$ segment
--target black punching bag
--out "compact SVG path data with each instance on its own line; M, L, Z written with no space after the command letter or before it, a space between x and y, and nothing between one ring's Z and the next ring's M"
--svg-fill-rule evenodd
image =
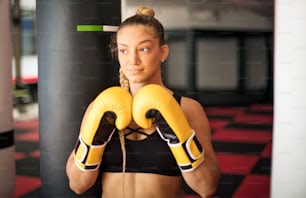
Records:
M39 81L38 85L39 117L40 151L41 151L40 162L41 188L42 197L79 197L70 190L66 173L65 168L68 157L72 151L78 136L81 120L87 106L102 90L109 86L118 85L118 67L112 62L108 46L112 34L114 30L108 31L107 27L118 26L121 21L121 0L92 0L86 1L64 0L38 0L36 6L37 11L38 55L38 65ZM87 192L82 196L87 197L99 197L101 193L101 179L98 179L95 185Z

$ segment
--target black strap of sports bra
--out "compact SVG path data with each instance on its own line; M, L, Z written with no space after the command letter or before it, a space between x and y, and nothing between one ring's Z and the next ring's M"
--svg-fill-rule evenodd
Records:
M139 128L141 127L134 129L129 127L125 128L130 131L124 134L126 135L124 135L125 137L131 134L132 133L138 133L143 135L148 136L148 134L140 130L143 128Z
M181 103L181 98L182 96L178 94L174 93L173 96L180 105Z

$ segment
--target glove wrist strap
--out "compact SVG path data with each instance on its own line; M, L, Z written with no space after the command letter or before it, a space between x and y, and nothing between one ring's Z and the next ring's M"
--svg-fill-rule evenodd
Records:
M75 148L75 155L74 157L76 165L82 170L85 171L93 171L99 168L100 164L102 160L102 156L104 152L105 146L107 144L99 145L89 145L84 142L80 136L79 138Z
M194 130L191 135L186 141L182 143L172 144L168 143L169 146L182 172L186 172L194 170L197 167L204 161L205 156L204 151L202 147L198 141L195 135Z

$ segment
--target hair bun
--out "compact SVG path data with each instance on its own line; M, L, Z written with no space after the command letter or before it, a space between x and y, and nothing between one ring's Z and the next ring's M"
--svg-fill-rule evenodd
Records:
M136 12L137 15L144 15L152 17L154 17L154 13L155 14L153 9L142 6L138 8Z

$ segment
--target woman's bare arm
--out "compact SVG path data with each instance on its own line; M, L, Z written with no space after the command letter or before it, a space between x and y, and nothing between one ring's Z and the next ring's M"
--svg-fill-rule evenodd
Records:
M195 170L188 172L183 172L183 176L186 183L196 192L202 197L207 197L215 193L216 189L220 176L220 171L218 162L212 145L211 138L211 133L209 124L208 119L201 104L193 99L183 97L182 102L182 108L188 120L191 127L195 132L197 138L201 144L205 152L205 159Z
M92 171L85 171L78 168L74 160L74 152L73 150L69 157L66 164L66 173L68 177L71 190L78 194L81 194L88 190L95 182L97 178L99 171L99 169ZM90 104L87 109L84 115L84 118L87 114L93 104Z
M66 164L66 173L68 177L71 190L78 194L81 194L85 192L91 187L92 187L96 180L99 172L99 169L92 171L84 171L78 168L74 161L74 152L72 152L69 157Z

